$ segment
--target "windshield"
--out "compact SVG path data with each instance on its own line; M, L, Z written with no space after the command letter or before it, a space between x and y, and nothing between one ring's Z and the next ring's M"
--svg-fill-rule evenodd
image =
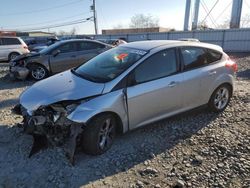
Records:
M123 47L116 47L101 54L90 60L86 63L77 68L77 69L73 71L78 75L86 79L96 82L107 82L117 77L118 76L133 64L144 56L147 52L142 50L135 49Z

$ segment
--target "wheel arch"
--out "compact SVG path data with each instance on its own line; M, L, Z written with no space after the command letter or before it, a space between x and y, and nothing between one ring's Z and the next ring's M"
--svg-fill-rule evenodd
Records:
M108 114L113 116L115 119L117 127L116 125L116 131L118 134L122 134L124 132L123 123L121 118L117 113L110 111L103 111L105 112L101 112L96 114L88 120L86 124L87 126L91 126L92 125L88 125L91 120L100 116Z
M11 54L15 53L16 54L21 55L21 53L17 51L11 51L8 55L8 59L10 62L10 58Z

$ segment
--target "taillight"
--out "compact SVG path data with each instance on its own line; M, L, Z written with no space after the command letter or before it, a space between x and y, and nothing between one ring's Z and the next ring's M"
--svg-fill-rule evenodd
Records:
M234 72L237 72L238 71L238 67L236 63L237 62L232 61L229 57L225 65L225 66L229 68L232 68Z
M27 49L29 48L25 45L21 46L25 49Z

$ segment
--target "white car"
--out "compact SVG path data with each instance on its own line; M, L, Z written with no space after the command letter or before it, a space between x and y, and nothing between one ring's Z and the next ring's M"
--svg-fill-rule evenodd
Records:
M27 45L25 43L21 38L17 37L6 37L0 36L0 61L9 61L15 58L19 55L20 55L31 52L28 49Z

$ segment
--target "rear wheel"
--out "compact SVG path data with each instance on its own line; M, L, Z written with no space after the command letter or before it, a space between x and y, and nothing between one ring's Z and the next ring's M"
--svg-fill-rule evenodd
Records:
M41 80L47 77L48 75L48 70L43 66L38 64L34 64L29 66L30 71L30 75L33 79L39 81L37 80Z
M209 102L209 106L212 111L219 112L223 111L226 108L230 101L232 94L232 90L230 86L225 84L224 84L220 86L219 86L213 93L211 97Z
M115 137L115 126L116 122L114 117L112 115L108 114L103 114L92 119L88 124L82 135L82 142L81 140L82 147L85 153L93 155L98 155L102 154L108 150L112 145Z
M10 61L14 59L18 56L20 55L20 54L16 52L13 52L9 54L8 60Z

